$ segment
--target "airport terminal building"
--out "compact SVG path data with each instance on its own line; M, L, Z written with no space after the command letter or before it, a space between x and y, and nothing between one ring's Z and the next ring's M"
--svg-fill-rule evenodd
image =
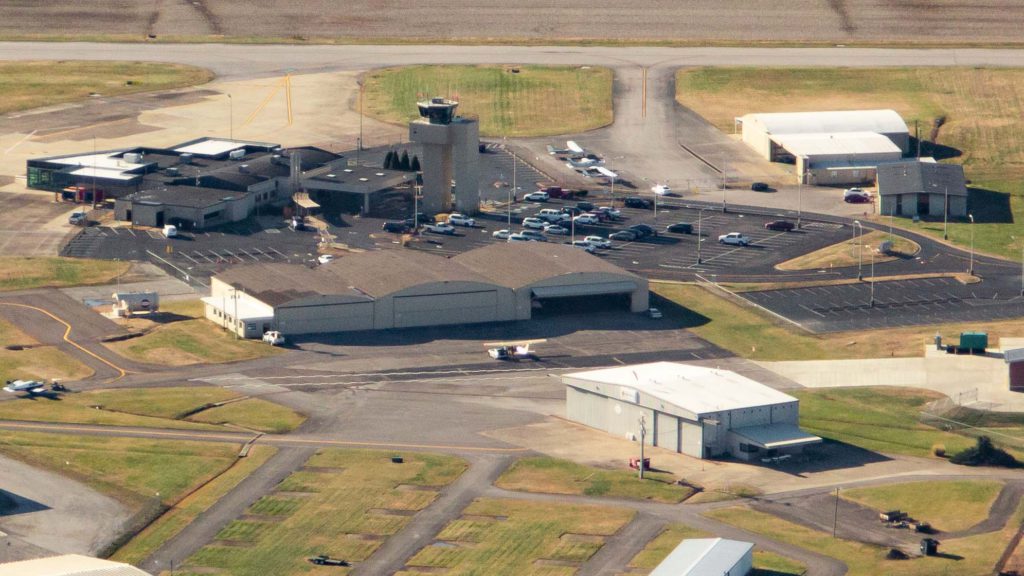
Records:
M645 443L698 458L709 458L727 455L743 460L774 458L802 451L805 446L821 442L821 438L806 433L799 428L799 403L798 399L733 372L674 362L658 362L566 374L561 378L566 386L566 418L616 435L640 440L639 422L643 416L647 429Z
M288 336L309 334L526 320L545 305L577 298L597 307L616 307L638 313L648 309L648 281L573 246L542 243L495 243L447 258L416 249L387 249L348 255L313 269L303 265L272 263L236 266L212 278L211 296L204 298L206 318L247 338L259 338L266 330L277 330Z

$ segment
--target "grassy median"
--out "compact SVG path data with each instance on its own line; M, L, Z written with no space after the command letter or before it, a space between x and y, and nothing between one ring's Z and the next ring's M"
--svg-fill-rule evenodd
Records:
M671 473L650 471L645 474L645 481L638 480L636 473L626 470L606 470L549 457L531 457L518 460L496 481L496 485L505 489L530 492L581 495L636 499L678 504L696 492L692 486L676 484L676 479Z
M152 91L166 90L205 83L213 79L213 74L205 69L179 64L132 62L51 61L36 61L14 62L0 62L0 91L4 96L0 101L0 114L9 112L82 100L94 95L113 96Z
M0 257L0 291L24 290L47 287L63 287L106 284L114 282L117 276L127 271L132 263L106 260L82 259L58 257Z
M879 511L902 510L917 520L927 522L934 528L946 532L955 532L965 530L985 520L989 515L990 508L1003 487L1003 482L992 480L964 480L952 481L914 482L865 488L857 488L843 491L841 497Z
M460 103L458 111L461 115L479 117L480 135L491 137L526 137L576 133L601 127L612 123L612 73L610 69L597 67L552 66L445 65L441 66L416 66L389 68L372 72L366 76L363 100L364 112L369 116L389 123L402 124L418 117L416 102L429 97L439 96L457 99Z

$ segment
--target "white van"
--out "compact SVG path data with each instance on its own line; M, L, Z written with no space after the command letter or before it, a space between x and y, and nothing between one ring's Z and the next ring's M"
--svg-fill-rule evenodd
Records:
M172 238L178 236L178 228L174 225L165 225L163 228L163 235L167 238Z
M560 210L554 209L546 209L539 210L537 217L546 221L550 223L554 223L559 222L564 218L564 214Z

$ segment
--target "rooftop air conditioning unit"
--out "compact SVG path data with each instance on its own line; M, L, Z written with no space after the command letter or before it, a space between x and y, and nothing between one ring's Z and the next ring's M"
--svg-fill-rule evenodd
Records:
M238 150L233 150L229 152L229 159L234 160L239 160L245 157L246 153L245 149L236 149Z
M166 175L171 176L177 176L179 175L179 171L177 167L167 167L165 173L166 171Z
M182 153L179 157L179 162L182 164L190 164L194 156L190 153Z
M142 155L138 153L125 153L123 156L124 161L131 164L137 164L141 163Z
M247 164L242 164L240 165L239 166L239 172L244 173L249 173L249 165Z
M271 157L271 164L275 164L279 165L282 164L282 156L279 154L273 154Z

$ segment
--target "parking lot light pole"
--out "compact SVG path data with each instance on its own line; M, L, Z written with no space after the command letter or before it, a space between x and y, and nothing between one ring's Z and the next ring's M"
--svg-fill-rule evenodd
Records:
M854 240L858 242L858 280L863 280L862 271L862 262L863 242L858 239L857 228L860 227L860 235L863 235L863 227L861 223L857 220L853 221L854 227Z
M874 251L871 249L870 254L871 262L870 260L871 270L870 292L869 303L869 307L873 307L874 305L875 276L874 273Z
M974 249L974 219L972 214L967 214L970 221L971 237L971 243L970 258L968 272L969 275L973 275Z
M802 186L804 181L806 177L806 170L800 175L798 183L798 216L796 226L797 230L801 227L802 205Z
M702 215L704 208L701 208L698 213L697 252L697 263L698 265L702 263L701 252L701 247L703 239L701 231Z
M948 240L948 185L945 189L944 200L944 219L943 236L944 240Z
M231 93L226 93L227 97L229 101L229 123L230 127L229 134L230 139L233 140L233 101Z

